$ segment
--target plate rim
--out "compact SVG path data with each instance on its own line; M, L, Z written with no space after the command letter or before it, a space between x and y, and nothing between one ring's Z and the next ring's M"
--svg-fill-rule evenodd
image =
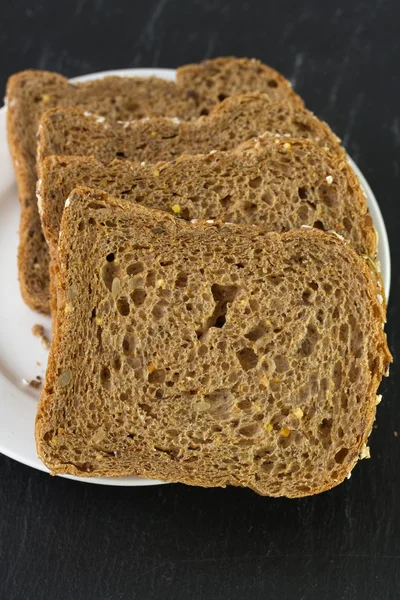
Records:
M381 259L385 266L385 276L384 287L387 301L389 297L391 280L391 261L389 240L384 220L377 200L366 178L352 158L347 154L348 161L356 174L366 194L369 211L373 213L374 228L379 229L380 238L379 243L379 249L382 254ZM95 72L70 78L70 82L85 82L109 76L148 77L154 76L174 81L176 77L176 70L168 68L127 68ZM79 477L71 475L59 475L59 477L85 483L123 487L141 487L167 484L168 482L130 476L120 478L94 477ZM18 462L34 469L48 474L49 470L40 462L35 462L36 457L22 456L7 448L0 439L0 453ZM15 388L0 370L0 378L2 393L10 394ZM5 104L0 110L0 119L7 108Z

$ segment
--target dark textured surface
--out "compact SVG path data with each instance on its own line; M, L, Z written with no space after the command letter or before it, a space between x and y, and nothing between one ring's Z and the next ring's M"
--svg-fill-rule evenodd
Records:
M390 379L382 384L383 401L378 410L377 428L371 439L372 460L360 462L351 479L337 489L317 497L295 501L265 499L243 489L203 490L174 485L154 488L103 488L46 476L1 456L0 461L0 600L123 600L128 599L215 600L258 599L389 600L400 597L400 438L393 435L400 427L398 398L399 370L394 364ZM388 333L394 357L399 339L399 256L400 110L399 34L400 6L396 1L362 2L283 1L279 3L252 0L227 2L168 0L140 3L126 1L34 2L3 2L0 24L0 80L3 88L8 74L27 67L54 69L71 76L103 69L137 66L172 66L222 54L253 55L271 64L290 77L310 108L331 124L367 177L381 205L391 242L393 268Z

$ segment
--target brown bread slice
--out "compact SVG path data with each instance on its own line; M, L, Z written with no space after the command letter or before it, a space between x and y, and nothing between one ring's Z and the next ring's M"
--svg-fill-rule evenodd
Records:
M246 91L258 91L265 92L273 100L284 99L294 102L303 104L302 100L292 91L290 82L279 73L255 59L228 57L220 57L193 64L186 65L177 69L177 84L179 88L184 89L188 97L195 99L202 115L208 114L211 108L234 93L242 93Z
M18 263L21 292L24 300L32 309L48 312L48 255L44 244L35 197L36 173L36 136L39 119L44 111L59 106L75 106L114 119L128 120L152 115L178 117L184 119L196 118L226 97L239 92L261 90L274 99L287 99L292 102L302 104L301 100L292 90L288 81L273 69L257 61L246 59L227 58L208 61L195 71L195 81L191 82L190 71L177 72L177 83L156 78L108 77L101 80L72 84L63 76L45 71L25 71L14 75L9 79L6 92L8 105L7 118L8 139L17 179L21 206L20 241ZM194 85L198 88L195 94Z
M282 234L268 233L261 228L219 223L188 223L169 214L112 198L103 192L81 188L73 190L63 217L59 249L57 328L52 344L44 389L41 396L36 423L37 452L51 472L88 476L122 476L131 474L206 487L232 485L246 486L263 495L296 497L319 493L342 482L359 459L367 454L366 443L374 420L377 388L391 358L383 330L384 312L369 264L336 236L314 229L301 229Z
M249 141L230 152L217 152L207 155L183 156L172 162L143 166L138 163L116 160L106 166L92 158L70 157L47 157L42 164L38 193L43 228L51 255L55 256L65 199L75 186L84 185L103 189L113 195L144 204L149 207L177 213L186 220L215 218L231 222L263 225L267 230L281 232L304 225L314 226L329 230L334 230L349 240L358 252L374 258L376 254L376 235L359 182L345 159L333 157L307 139L261 138Z
M78 109L64 107L45 112L40 121L38 136L38 165L46 157L51 155L78 156L93 156L105 163L110 163L115 157L138 161L154 162L173 159L182 154L196 154L207 153L212 149L226 151L258 135L268 133L310 139L327 151L344 158L345 154L338 137L332 132L327 124L322 122L304 107L283 101L271 101L267 95L255 92L231 97L225 100L207 116L191 122L165 118L156 118L117 123Z
M131 160L153 162L173 159L183 153L190 154L233 148L242 142L264 131L309 138L333 154L344 157L344 151L337 138L325 123L321 122L309 111L302 107L286 102L271 101L266 94L256 92L234 96L225 100L207 116L191 122L165 118L157 118L116 123L78 109L70 108L60 108L47 111L41 118L38 135L38 162L39 168L45 157L52 155L68 155L93 156L107 164L117 157Z

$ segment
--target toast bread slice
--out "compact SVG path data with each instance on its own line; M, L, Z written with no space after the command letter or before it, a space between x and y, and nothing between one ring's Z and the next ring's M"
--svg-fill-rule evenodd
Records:
M114 119L128 120L148 116L168 116L189 119L208 113L211 107L230 95L245 91L261 90L274 100L286 98L291 102L302 104L302 100L292 90L289 82L273 69L255 60L226 57L209 61L177 71L177 83L156 78L110 77L83 83L71 83L63 76L45 71L28 70L11 76L7 84L6 97L8 106L7 115L7 128L9 145L18 184L18 192L21 206L20 237L18 260L19 279L22 296L27 305L40 312L48 312L48 272L49 258L43 240L35 194L36 178L36 135L40 117L45 110L59 106L75 106ZM193 81L190 73L193 67Z
M72 191L63 216L58 252L57 323L36 421L37 453L53 474L66 473L81 476L117 476L135 475L208 487L232 485L248 487L263 495L297 497L318 493L336 486L348 476L358 459L368 454L366 444L374 421L377 388L391 358L382 325L386 316L368 263L337 237L315 229L297 229L279 235L259 228L214 222L188 223L169 214L108 196L104 191L81 188Z

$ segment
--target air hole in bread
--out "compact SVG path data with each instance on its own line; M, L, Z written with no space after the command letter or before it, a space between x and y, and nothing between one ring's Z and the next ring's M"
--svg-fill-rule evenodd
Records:
M116 152L116 157L121 158L126 158L126 156L125 152L121 151L117 151L119 152Z
M249 181L249 184L250 188L255 189L261 186L262 182L262 178L261 176L257 176Z
M306 494L310 492L311 490L311 488L309 486L305 485L299 485L301 486L297 486L296 490L299 492L305 493Z
M135 289L130 295L131 298L135 306L142 306L147 296L147 292L143 289Z
M96 331L96 335L98 342L98 350L102 351L102 328L99 324Z
M260 433L260 425L255 423L253 423L240 427L238 430L239 434L247 438L252 438L256 436Z
M113 262L115 260L115 256L114 253L109 253L106 257L106 261L111 262Z
M237 407L241 410L247 410L252 408L252 403L250 399L245 399L237 403Z
M178 438L179 436L179 431L178 431L174 429L167 429L165 432L167 436L171 437L172 438Z
M246 201L244 202L243 203L244 211L248 213L253 213L258 207L256 203Z
M338 451L335 455L335 460L338 464L342 464L346 457L348 453L348 448L342 448L342 449Z
M291 431L288 436L279 435L278 441L279 447L283 448L284 449L288 448L293 442L294 441L294 437L293 436Z
M319 220L318 220L313 223L313 227L317 229L323 230L325 229L322 222Z
M101 383L104 387L109 388L110 384L111 374L109 369L107 366L103 366L100 373L100 379Z
M303 186L298 188L298 192L299 198L303 200L307 199L308 193L308 189L305 187Z
M206 345L202 344L199 348L198 350L198 354L201 358L201 356L205 356L208 352L208 349Z
M267 190L264 191L261 197L261 201L265 202L267 205L272 206L274 205L277 199L275 195L271 192L273 191L267 189Z
M332 379L335 389L339 389L342 381L342 364L340 360L337 360L333 368Z
M152 311L153 316L158 320L162 318L165 314L167 312L168 302L164 299L157 302Z
M302 204L298 209L297 213L300 220L300 221L305 222L307 222L309 217L309 210L308 205Z
M132 355L135 345L134 337L132 333L127 332L124 337L122 343L122 348L125 355Z
M188 207L181 207L181 210L179 214L179 217L183 219L188 221L191 219L191 215Z
M250 348L244 348L237 352L236 354L240 364L243 370L246 371L250 370L256 367L258 362L258 358L256 353Z
M221 198L220 197L220 202L222 206L222 207L226 208L229 204L231 200L231 195L226 195L225 197Z
M274 275L267 276L267 278L266 278L272 285L277 286L283 281L283 278L280 276L274 274Z
M132 101L128 101L124 103L121 103L122 112L127 113L135 113L135 118L138 119L140 118L138 112L139 107L137 103Z
M200 338L206 334L211 327L221 328L225 325L226 319L226 314L228 309L228 305L233 302L238 292L238 287L233 285L228 285L212 284L211 289L212 295L215 303L215 307L213 313L202 328L197 331L197 337Z
M286 357L282 355L278 355L274 357L275 369L278 373L286 372L289 368L289 363Z
M102 278L108 290L111 291L112 289L113 280L120 275L120 266L114 262L108 262L102 267L101 274Z
M133 276L138 274L144 271L144 266L142 262L134 262L136 263L131 263L127 268L127 273L129 276Z
M88 204L88 208L94 209L96 210L103 209L107 208L104 204L96 202L92 202Z
M315 326L309 324L307 327L307 332L306 336L301 344L299 352L300 356L305 357L309 356L313 353L314 349L319 337Z
M332 426L332 420L333 419L329 418L330 419L324 418L321 422L318 427L318 434L320 438L325 438L330 437Z
M335 188L330 185L324 184L319 187L319 195L322 201L330 208L334 207L338 201L337 192Z
M148 272L146 279L146 287L155 287L156 275L155 271L152 270Z
M130 308L128 299L125 297L120 297L117 301L117 309L119 313L123 316L128 316L130 312Z
M180 288L186 288L187 286L188 281L188 277L186 273L180 272L182 273L178 273L175 283L175 287Z
M266 329L264 325L260 323L259 325L258 325L252 329L247 333L243 336L251 341L256 341L262 338L265 334L266 333Z
M158 383L156 384L164 383L165 379L165 370L163 369L155 369L155 370L150 373L149 372L148 379L149 383Z
M146 403L138 403L138 407L144 414L148 416L152 416L152 414L151 407Z
M314 291L309 289L308 289L304 291L302 295L302 300L304 303L305 304L311 304L314 302L316 295Z
M269 86L267 87L273 88L277 88L278 86L278 84L276 80L272 79L270 80L269 80L267 85Z
M342 343L347 343L349 336L349 326L345 323L340 326L339 334L339 338Z
M119 356L117 354L112 360L112 368L118 371L121 369L121 360Z
M355 383L359 378L361 373L360 368L359 366L354 366L350 369L349 374L349 378L352 383Z
M249 305L252 311L255 312L259 311L260 307L258 301L254 298L250 298L249 301Z
M361 330L357 324L354 324L351 331L350 345L350 349L353 354L357 356L362 349L364 336Z
M344 217L342 221L343 225L348 233L350 233L352 229L353 225L351 221L346 217Z

